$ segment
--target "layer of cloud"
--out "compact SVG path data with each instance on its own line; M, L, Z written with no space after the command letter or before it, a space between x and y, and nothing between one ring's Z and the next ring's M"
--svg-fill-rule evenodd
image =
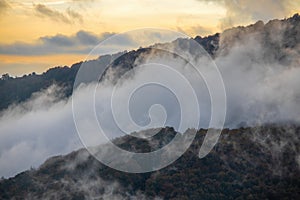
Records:
M226 17L222 19L220 24L222 29L232 27L236 25L242 25L242 24L260 20L267 21L276 18L282 18L287 17L291 14L291 10L296 8L300 9L300 3L296 1L292 0L263 0L255 3L250 0L200 0L198 1L203 1L215 3L220 4L225 7L226 11Z
M59 93L61 88L53 86L39 93L34 94L30 101L24 103L12 108L3 115L1 116L0 153L0 176L9 176L17 173L24 169L28 169L32 166L37 166L43 162L47 157L63 153L67 153L81 146L79 140L76 136L75 128L73 123L70 104L65 101L58 100L60 99ZM13 125L9 122L14 118L15 125Z
M65 14L61 12L50 8L45 5L41 4L36 4L38 5L35 5L34 9L38 16L45 17L46 17L54 21L60 22L67 23L69 24L74 22L77 21L81 23L83 22L83 18L81 14L69 8L66 10L66 14Z
M67 14L71 17L69 18L76 19L81 23L83 23L83 16L79 13L75 11L70 9L69 7L67 10Z
M0 0L0 15L1 15L10 7L7 1L5 0Z
M169 42L176 39L178 35L183 36L183 35L176 32L169 32L165 30L155 29L150 29L141 34L141 31L138 29L131 31L127 32L118 34L106 32L102 33L98 35L93 33L81 30L74 35L69 36L61 34L58 34L54 36L47 36L41 37L34 43L17 42L12 44L0 44L0 54L13 55L39 55L62 54L88 54L94 48L101 43L101 52L92 52L98 55L103 54L111 54L123 51L128 50L136 49L142 46L147 46L151 45L155 43L165 42Z
M187 33L189 33L191 35L195 35L206 36L214 33L213 32L211 29L210 29L203 26L197 25L199 26L193 26L185 29L178 27L177 26L177 30L188 35Z
M89 53L92 49L102 41L111 36L115 34L111 33L103 33L99 35L84 31L81 30L74 35L70 36L60 34L53 36L47 36L39 38L35 43L31 43L17 42L13 44L0 44L0 54L19 55L37 55L58 54L62 53L69 54L67 53L78 54L85 54Z

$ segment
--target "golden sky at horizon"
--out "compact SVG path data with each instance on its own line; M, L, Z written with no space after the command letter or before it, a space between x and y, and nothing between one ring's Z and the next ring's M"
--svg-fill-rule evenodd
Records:
M225 0L185 0L181 1L167 0L129 0L125 1L109 0L39 0L35 1L29 0L0 0L0 26L2 27L0 31L0 74L7 73L14 75L21 75L25 73L29 73L34 70L39 73L43 72L48 68L57 65L69 65L85 58L85 51L70 51L71 48L75 49L89 47L99 40L104 39L115 33L125 32L134 29L146 27L154 27L182 32L193 37L197 35L208 35L220 31L225 28L237 25L246 25L260 19L266 20L277 17L288 17L299 10L300 3L296 1L285 0L281 1L280 5L271 4L277 0L262 0L261 2L269 5L269 7L253 5L253 1L247 0L237 0L233 1ZM69 45L70 48L66 48L62 45ZM270 9L265 12L266 8Z

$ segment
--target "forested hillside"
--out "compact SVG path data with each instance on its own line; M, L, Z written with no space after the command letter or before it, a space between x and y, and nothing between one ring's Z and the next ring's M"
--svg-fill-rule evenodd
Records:
M59 156L48 159L41 167L24 172L11 179L0 181L0 199L92 199L96 198L121 199L151 199L155 198L172 199L274 199L300 199L300 163L299 159L300 153L300 128L293 126L266 126L253 128L243 128L231 130L223 130L220 140L211 153L203 159L199 159L198 154L199 149L207 130L199 130L193 143L186 153L171 165L161 170L149 173L137 174L131 174L117 171L102 164L93 157L84 149L72 153L64 156ZM171 140L176 133L173 128L164 128L154 137L150 139L139 139L129 135L115 140L115 144L124 149L139 152L146 152L163 146ZM103 146L99 146L99 150L105 150Z

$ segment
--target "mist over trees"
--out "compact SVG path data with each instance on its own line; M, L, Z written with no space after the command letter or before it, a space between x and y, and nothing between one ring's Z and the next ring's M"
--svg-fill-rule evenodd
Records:
M135 198L196 199L200 196L204 199L299 199L299 167L300 163L299 148L299 81L299 69L300 16L297 14L290 18L282 20L273 20L265 24L260 21L250 26L233 28L205 38L198 36L194 39L180 38L168 44L155 44L159 45L172 45L187 51L191 54L195 53L189 44L192 39L201 44L219 66L227 87L228 97L228 125L232 130L224 129L219 143L208 156L200 160L197 155L206 130L199 130L196 139L187 152L173 164L157 172L133 175L116 171L101 164L84 150L75 151L70 154L51 158L38 168L23 172L16 177L0 180L0 194L3 199L12 197L34 199L49 198L88 199L100 196L130 199ZM20 77L10 77L8 73L3 75L0 81L0 93L1 127L5 134L1 135L3 152L1 159L8 162L6 158L14 159L15 151L21 142L28 150L23 157L29 159L33 150L53 155L53 150L64 151L70 140L75 134L70 99L76 74L83 62L67 67L55 67L40 75L34 73ZM136 60L155 55L156 51L150 51L149 47L127 52L112 63L113 55L106 55L85 63L92 70L99 66L105 70L104 76L109 76L113 70L113 78L117 79L135 66ZM114 141L122 148L138 152L149 151L158 147L154 145L168 142L169 136L176 134L173 128L165 128L161 137L154 138L154 141L136 139L129 136L118 138ZM29 109L43 100L53 97L60 97L53 102L42 104L43 109ZM28 100L30 107L26 113L20 108ZM85 99L85 89L78 91L81 98ZM85 77L87 84L96 77ZM43 98L37 100L30 97L39 95ZM254 126L257 121L264 126ZM57 141L53 146L47 141ZM21 131L14 124L24 127ZM156 97L166 101L163 95ZM38 144L48 144L46 151L43 145ZM53 85L59 86L57 90Z
M76 151L64 156L57 156L49 159L37 169L32 169L19 174L16 177L0 181L0 198L5 199L12 197L26 199L91 199L95 198L112 199L216 199L299 199L300 182L299 141L299 127L291 126L264 126L266 127L244 128L230 130L224 129L217 145L207 157L199 159L198 152L205 136L206 130L199 130L193 143L183 156L169 166L158 171L139 174L134 174L122 172L112 169L100 163L84 149ZM116 139L114 143L123 149L138 152L145 152L152 151L163 146L171 140L176 133L173 128L164 128L154 137L150 139L144 139L128 136ZM100 152L105 147L98 146Z

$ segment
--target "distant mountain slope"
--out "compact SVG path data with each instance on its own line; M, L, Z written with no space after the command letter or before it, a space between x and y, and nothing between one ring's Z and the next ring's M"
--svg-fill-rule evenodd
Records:
M281 20L273 20L264 25L261 21L246 27L238 27L227 30L222 33L206 37L196 36L194 40L201 44L206 51L214 57L226 54L237 42L245 41L249 39L249 37L254 35L257 40L264 45L264 55L260 55L268 62L279 62L283 64L288 64L296 61L291 57L299 55L300 33L300 16L296 13L293 17ZM72 88L76 74L82 62L74 64L70 67L58 67L50 69L46 72L40 75L34 73L23 77L14 78L4 75L0 80L0 111L15 103L25 101L35 92L48 87L54 83L66 87L66 89L63 96L69 96L72 92ZM141 52L147 51L147 48L127 52L113 63L111 67L116 66L123 68L125 70L132 67L135 60ZM110 54L91 61L87 61L87 65L92 67L99 67L106 68L113 58ZM189 42L192 39L180 39L171 43L180 45L184 48L184 44Z
M13 178L0 180L0 199L110 199L151 199L155 198L170 199L300 199L300 128L293 126L277 127L273 126L252 128L243 128L231 130L224 130L217 145L207 157L199 159L197 155L206 131L200 130L191 146L186 153L170 166L155 172L140 174L129 174L110 169L97 161L83 149L64 156L59 156L48 159L43 165L36 170L32 170L21 173ZM130 136L119 138L114 142L122 148L143 152L163 146L171 140L176 133L173 128L164 128L152 139L140 139Z

